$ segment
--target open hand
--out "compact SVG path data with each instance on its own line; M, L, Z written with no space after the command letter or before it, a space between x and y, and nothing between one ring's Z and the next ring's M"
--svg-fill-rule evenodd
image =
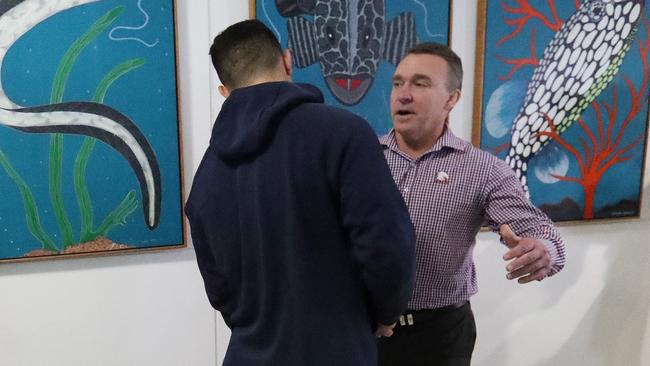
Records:
M534 280L542 280L551 272L551 257L543 243L539 240L534 238L524 238L517 236L507 224L500 225L500 234L503 242L511 249L503 255L503 259L507 261L512 261L506 266L508 280L517 279L522 284L530 282Z

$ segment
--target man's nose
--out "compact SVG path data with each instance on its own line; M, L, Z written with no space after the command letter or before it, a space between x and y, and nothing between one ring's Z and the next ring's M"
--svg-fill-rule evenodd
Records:
M397 94L397 98L400 103L410 103L412 100L412 95L409 87L407 86L403 86L398 89Z

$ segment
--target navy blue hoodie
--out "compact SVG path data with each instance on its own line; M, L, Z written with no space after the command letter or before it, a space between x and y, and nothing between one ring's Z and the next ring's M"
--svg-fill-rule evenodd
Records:
M224 103L214 126L210 143L196 174L186 209L198 262L209 300L214 308L220 311L232 332L224 365L376 366L376 345L372 330L377 323L388 324L395 322L410 298L414 281L414 234L405 204L392 179L375 134L364 120L346 111L324 105L320 91L313 86L276 81L234 90Z

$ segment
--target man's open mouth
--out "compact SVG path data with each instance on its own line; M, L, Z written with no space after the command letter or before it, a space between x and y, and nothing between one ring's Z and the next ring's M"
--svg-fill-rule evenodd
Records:
M414 114L414 112L409 110L399 110L395 113L400 116L405 116Z

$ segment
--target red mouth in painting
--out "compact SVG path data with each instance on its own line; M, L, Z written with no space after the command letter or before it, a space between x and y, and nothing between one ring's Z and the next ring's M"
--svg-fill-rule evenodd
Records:
M361 78L354 78L337 77L335 80L336 84L340 87L349 91L353 91L359 88L361 85L363 81Z
M327 84L332 94L337 100L346 105L353 105L359 102L364 96L373 82L374 77L366 74L348 75L350 74L337 74L335 75L331 75L325 78Z

